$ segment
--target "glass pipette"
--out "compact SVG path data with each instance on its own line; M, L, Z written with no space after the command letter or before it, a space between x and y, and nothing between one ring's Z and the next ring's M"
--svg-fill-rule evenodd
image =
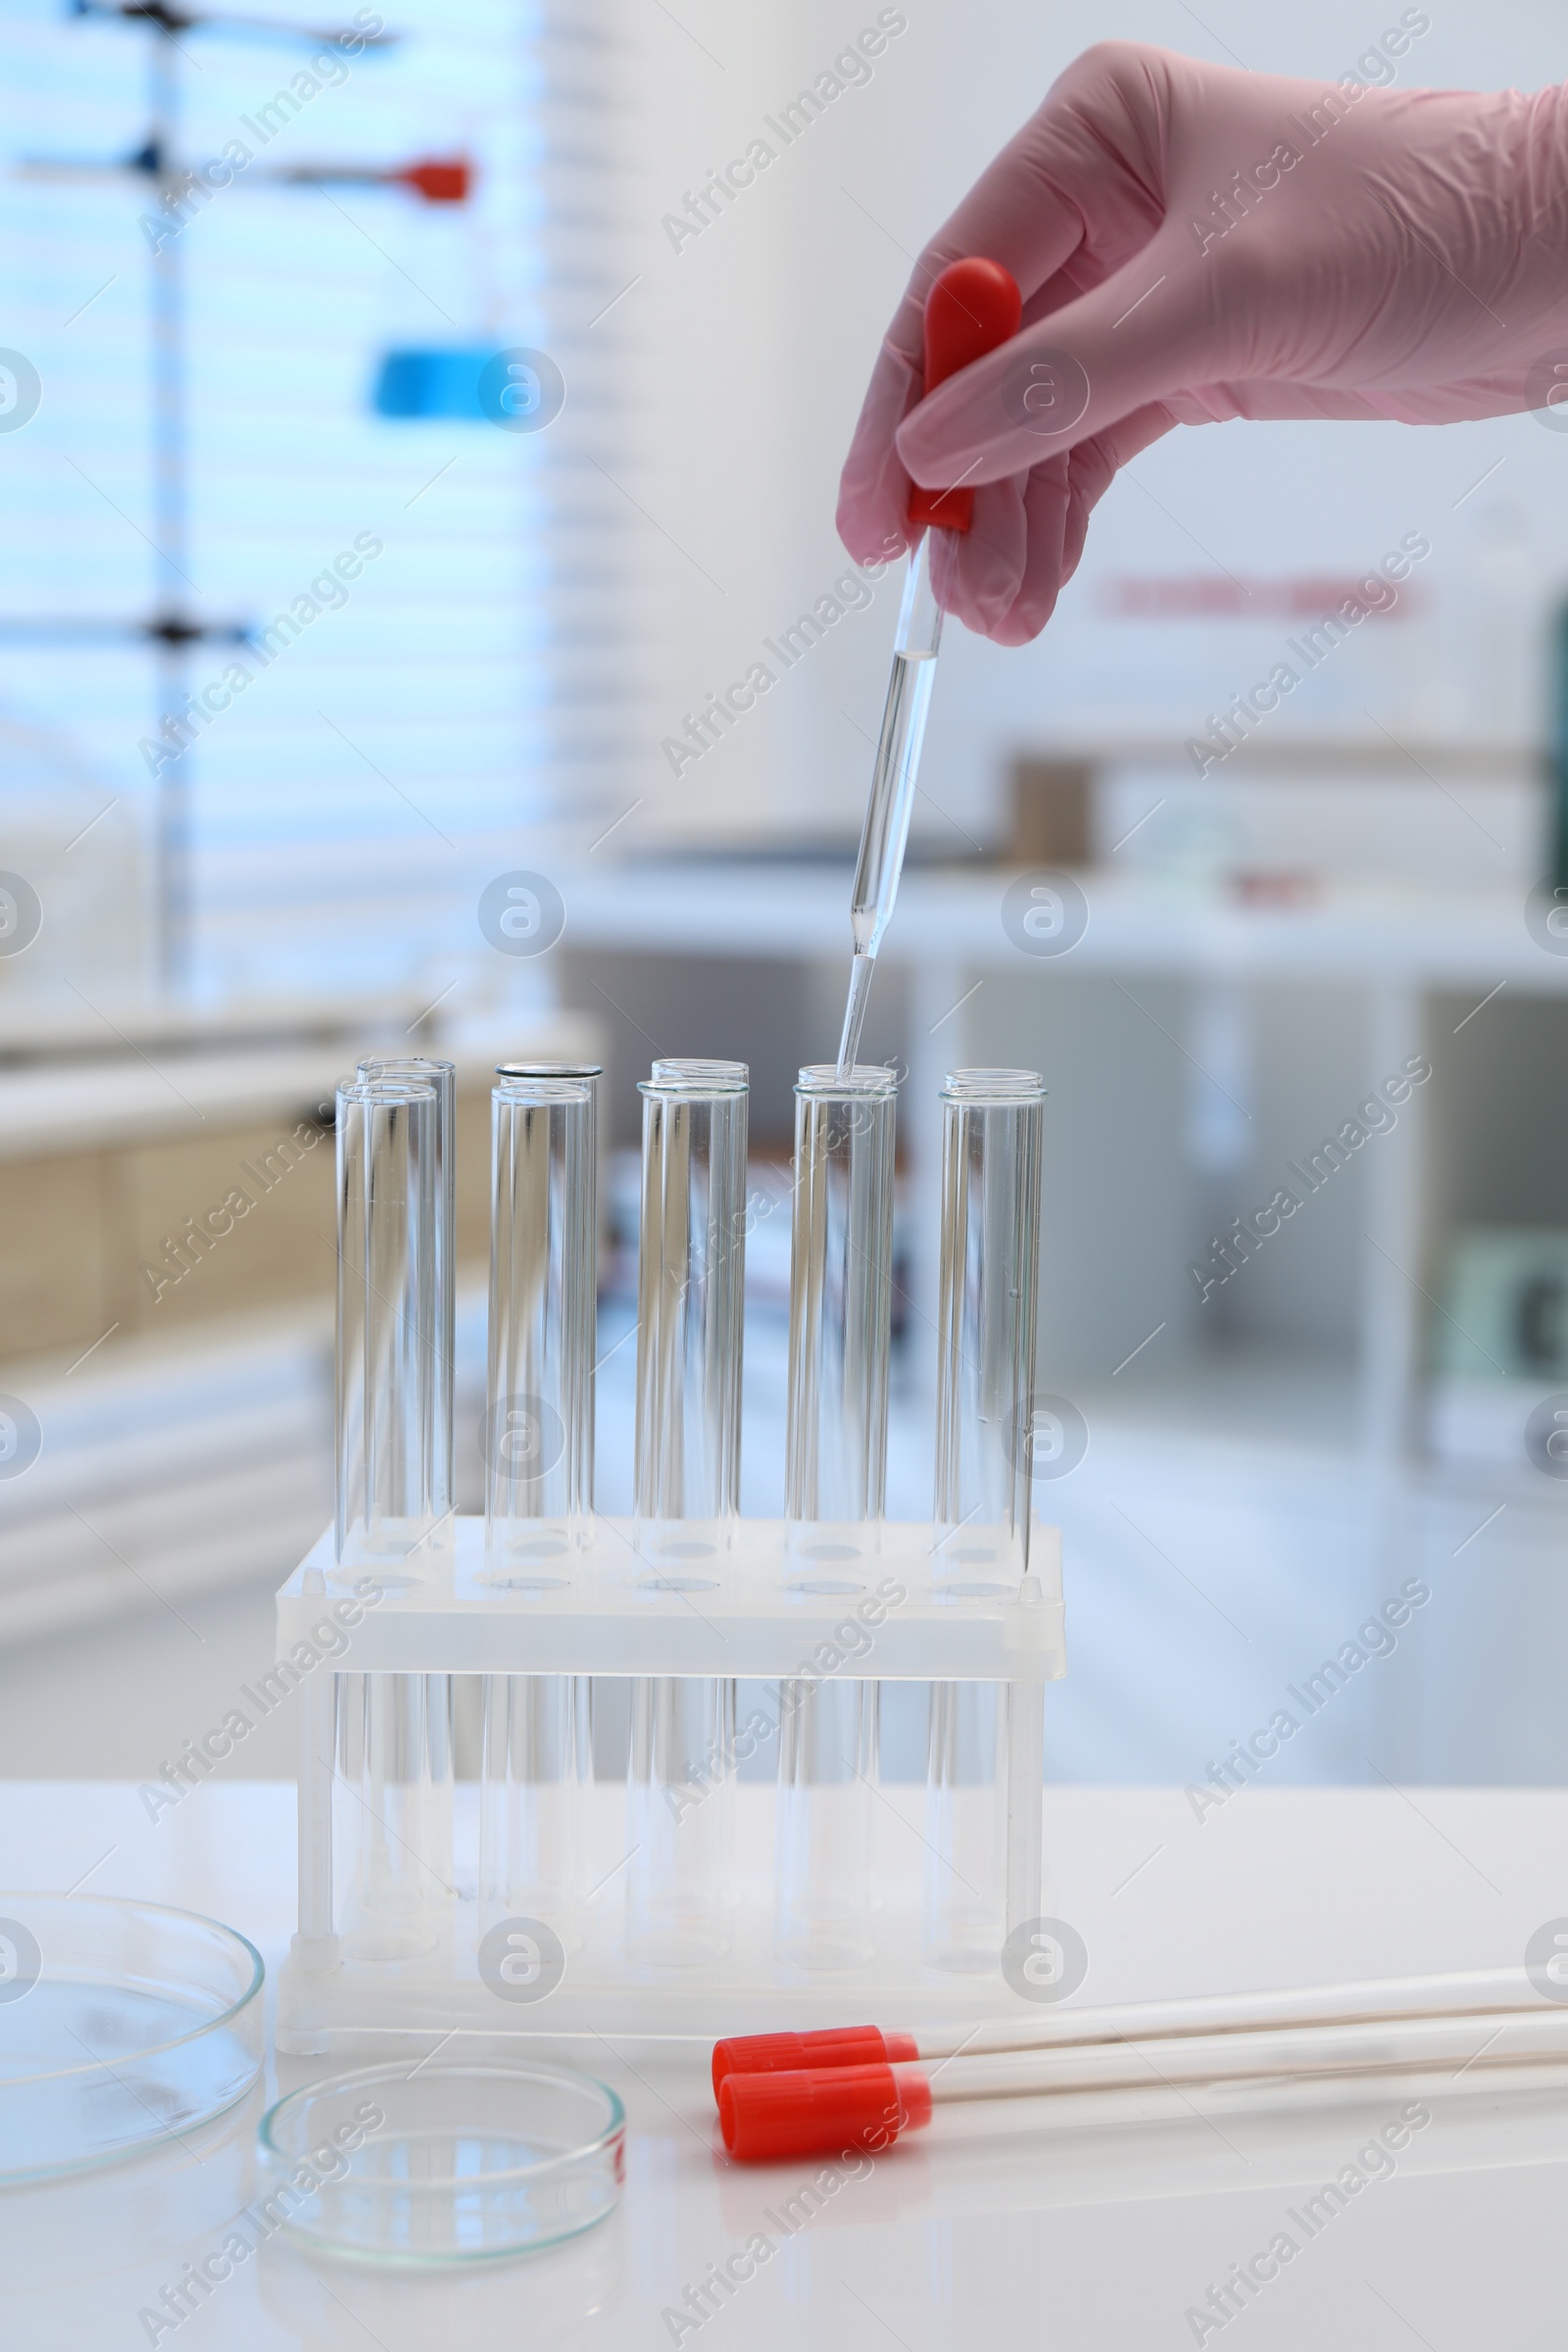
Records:
M906 851L944 614L932 581L941 539L966 534L972 518L972 490L926 491L916 485L911 491L907 519L924 531L911 548L895 643L892 668L852 895L853 965L837 1066L844 1074L857 1060L874 961L893 912ZM1005 342L1017 331L1021 313L1020 293L1010 273L994 262L973 257L951 264L935 280L925 306L925 392Z
M851 921L854 947L848 999L838 1056L838 1072L846 1075L857 1060L874 960L894 909L905 857L943 619L931 581L933 544L942 534L930 527L911 552L899 617L888 691L852 893Z

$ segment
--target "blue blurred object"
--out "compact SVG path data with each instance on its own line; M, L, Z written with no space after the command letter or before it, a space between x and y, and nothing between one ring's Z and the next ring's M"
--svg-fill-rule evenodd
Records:
M375 379L371 406L379 416L402 419L452 419L486 420L479 393L480 374L494 355L489 349L450 348L446 349L395 349L383 355Z

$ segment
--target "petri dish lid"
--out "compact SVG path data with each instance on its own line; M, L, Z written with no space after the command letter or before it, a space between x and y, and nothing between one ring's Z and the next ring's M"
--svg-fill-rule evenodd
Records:
M262 2066L264 1963L248 1939L214 1919L161 1906L106 1896L0 1892L0 2181L29 2180L110 2162L186 2133L223 2112L251 2088Z
M578 2234L613 2212L623 2187L625 2118L620 2100L609 2086L574 2068L529 2059L441 2063L400 2060L319 2081L281 2099L263 2118L257 2132L262 2163L285 2230L318 2251L408 2267L450 2266L514 2255Z

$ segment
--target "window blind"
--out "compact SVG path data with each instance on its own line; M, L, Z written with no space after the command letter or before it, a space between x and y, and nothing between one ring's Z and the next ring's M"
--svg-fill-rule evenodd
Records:
M70 776L72 830L99 802L110 813L69 858L114 857L154 926L161 808L187 811L188 837L174 842L187 986L208 997L410 986L439 958L484 952L471 909L485 880L522 856L534 827L617 813L635 698L625 652L625 501L595 461L626 433L618 403L616 182L607 120L617 64L613 24L592 4L559 15L521 0L410 0L311 14L344 42L212 24L175 29L5 0L8 171L0 184L12 296L0 341L37 371L37 414L0 434L0 523L9 557L0 596L0 727L28 751L0 790L0 817L29 844L53 775ZM564 377L565 405L546 431L514 430L449 394L488 354L545 351ZM180 412L157 401L160 313L173 276ZM438 385L432 414L385 400L386 381L414 366ZM431 201L394 172L421 165L439 194L465 158L472 168L466 201ZM162 173L114 166L145 153L158 121L159 75L171 119ZM189 525L171 555L167 530L169 466L181 471ZM139 632L161 612L213 633L172 647ZM0 355L0 403L17 395ZM198 176L167 193L175 164Z

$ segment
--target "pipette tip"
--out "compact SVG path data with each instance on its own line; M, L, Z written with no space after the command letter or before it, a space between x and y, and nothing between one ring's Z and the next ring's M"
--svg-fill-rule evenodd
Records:
M858 1053L870 984L874 968L874 956L858 951L852 958L850 986L836 1066L838 1075L843 1078L853 1069Z

